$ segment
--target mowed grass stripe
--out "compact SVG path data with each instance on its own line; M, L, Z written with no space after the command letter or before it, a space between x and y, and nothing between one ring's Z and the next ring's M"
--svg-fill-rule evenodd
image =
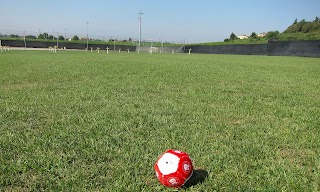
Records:
M320 58L250 56L220 55L153 54L119 53L87 53L80 51L68 51L55 54L44 51L11 51L0 53L0 190L23 190L108 191L149 191L170 190L159 185L153 170L153 165L160 154L168 148L180 149L188 152L193 160L196 169L202 169L208 172L208 176L204 182L185 190L189 191L238 191L242 190L285 191L319 191L320 147L319 112L320 96Z

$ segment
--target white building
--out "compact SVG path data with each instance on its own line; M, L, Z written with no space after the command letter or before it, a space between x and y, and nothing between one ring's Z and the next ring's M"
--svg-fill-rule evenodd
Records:
M242 39L246 39L250 38L246 35L240 35L238 36L237 37L237 38Z
M264 37L268 34L265 32L259 34L256 36L260 37Z

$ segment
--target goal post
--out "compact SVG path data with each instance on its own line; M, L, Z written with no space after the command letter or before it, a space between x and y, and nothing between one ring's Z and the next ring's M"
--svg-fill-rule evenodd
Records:
M175 42L177 43L172 42L172 43L160 41L159 42L151 40L143 40L140 47L138 46L135 48L141 52L158 53L184 53L185 51L185 42Z

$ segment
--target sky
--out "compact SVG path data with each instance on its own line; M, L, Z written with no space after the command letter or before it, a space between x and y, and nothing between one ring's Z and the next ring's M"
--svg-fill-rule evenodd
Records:
M16 32L37 33L37 34L45 32L55 34L58 32L60 34L76 35L85 37L88 31L90 37L139 38L139 16L138 12L142 10L141 35L144 40L195 43L204 42L213 42L222 41L230 36L232 32L238 35L251 35L252 32L259 33L278 30L282 32L293 23L295 19L309 21L313 21L316 16L320 17L320 0L270 0L266 1L250 0L85 0L0 0L0 8L1 12L0 25L0 33Z

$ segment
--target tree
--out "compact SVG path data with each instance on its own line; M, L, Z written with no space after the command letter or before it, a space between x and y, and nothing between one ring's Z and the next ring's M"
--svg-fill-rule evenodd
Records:
M232 32L230 36L230 40L235 40L237 38L235 34Z
M36 36L31 35L27 35L26 37L25 35L25 38L30 39L36 39Z
M76 34L72 39L72 40L77 41L79 40L79 38Z
M254 32L253 31L250 37L251 38L257 38L258 37L256 33Z
M277 39L277 36L280 34L279 31L271 31L267 33L266 37L269 39Z
M45 39L44 35L43 34L39 34L38 37L38 39Z
M293 24L296 24L298 21L296 18Z
M314 22L318 22L319 21L319 17L316 17L314 21Z
M65 40L64 36L61 36L61 35L57 38L60 40Z
M10 37L13 38L18 38L19 36L14 34L10 34Z
M50 40L54 40L55 38L54 39L53 35L49 35L48 38Z
M44 39L48 39L49 36L48 33L43 33Z

